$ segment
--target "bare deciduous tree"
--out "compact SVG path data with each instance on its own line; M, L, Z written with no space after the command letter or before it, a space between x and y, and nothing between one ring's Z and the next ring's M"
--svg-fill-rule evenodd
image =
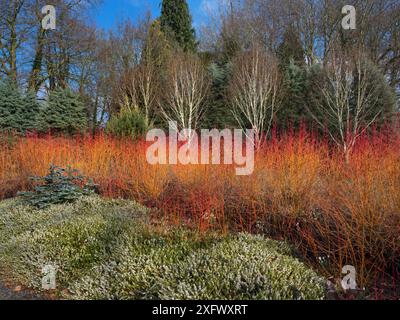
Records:
M205 102L210 85L210 81L205 67L202 61L196 55L183 53L179 53L174 56L169 63L167 73L165 84L166 92L161 107L161 111L164 117L168 121L173 121L177 123L178 128L174 128L180 130L184 129L193 130L199 129L198 128L205 109Z
M159 80L157 76L156 68L152 65L148 63L144 63L137 66L124 77L123 82L123 87L121 88L120 99L120 104L135 109L140 110L145 117L147 124L152 122L157 103L158 93L158 84Z
M379 102L374 83L370 81L371 77L365 56L359 52L347 55L339 52L334 52L329 63L326 67L326 81L317 85L322 97L315 106L316 110L309 110L316 122L327 131L332 140L342 149L346 162L350 162L350 156L360 136L370 127L374 124L381 115L384 110L377 108Z
M16 82L18 77L17 68L18 70L18 55L22 47L27 41L26 34L28 34L29 28L26 23L27 7L27 1L23 0L17 0L7 1L1 0L0 3L0 76L4 76L12 81Z
M265 136L268 136L274 117L279 107L279 103L278 94L281 82L277 62L275 57L269 54L259 46L255 46L251 51L247 52L236 58L234 68L230 85L228 89L228 98L230 102L234 116L242 128L253 129L255 132L256 141L253 141L258 148L263 141Z

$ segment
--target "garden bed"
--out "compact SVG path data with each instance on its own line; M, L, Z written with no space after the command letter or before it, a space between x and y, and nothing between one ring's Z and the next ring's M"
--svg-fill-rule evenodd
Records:
M202 234L184 227L172 228L159 221L155 223L149 220L148 210L132 201L106 200L96 196L82 198L73 204L54 205L42 210L20 204L18 198L0 202L0 268L3 272L2 277L42 293L42 267L49 265L56 267L56 297L62 299L253 299L323 299L325 295L325 280L293 256L291 248L284 243L246 234L224 235L208 232Z

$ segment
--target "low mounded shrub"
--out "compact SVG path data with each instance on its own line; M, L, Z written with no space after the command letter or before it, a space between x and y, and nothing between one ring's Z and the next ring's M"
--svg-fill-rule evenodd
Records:
M107 200L94 196L81 198L75 203L51 206L42 210L23 205L17 200L0 201L0 268L7 277L12 277L14 281L41 290L42 268L47 265L57 266L57 288L67 298L84 299L324 299L324 280L292 256L291 248L286 244L251 235L222 236L210 233L201 235L185 229L172 229L151 225L147 219L147 210L134 202L118 200Z
M34 206L40 209L45 208L53 204L61 204L74 201L83 196L88 196L93 194L96 186L89 180L80 174L78 170L74 170L69 167L67 169L51 165L49 174L44 177L36 177L30 178L37 184L35 187L33 192L20 192L19 195L24 203L30 205Z
M133 109L124 107L119 114L111 118L107 125L107 133L117 137L122 138L126 137L135 140L145 136L150 127L145 118L139 110L134 108Z

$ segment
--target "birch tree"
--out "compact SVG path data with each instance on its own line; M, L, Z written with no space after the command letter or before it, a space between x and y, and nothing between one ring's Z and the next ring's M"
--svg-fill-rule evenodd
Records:
M161 110L163 117L169 122L176 122L177 126L176 130L186 129L190 131L198 129L205 110L205 103L210 85L210 81L205 67L202 61L195 55L187 53L179 53L174 56L169 63L166 78L164 99L162 100Z
M360 136L364 134L383 114L383 109L379 107L379 96L377 93L376 83L372 81L366 57L360 52L346 54L339 52L334 52L329 63L326 67L325 81L317 85L322 98L317 100L314 109L309 110L315 121L327 132L334 143L342 149L346 162L350 162L350 156Z
M278 69L278 64L275 57L269 54L259 46L255 46L251 51L244 53L235 59L232 77L228 90L228 99L231 105L233 114L239 125L244 129L253 129L255 133L255 139L254 143L256 147L260 147L264 139L269 133L276 113L280 104L278 97L278 93L281 86L281 81Z

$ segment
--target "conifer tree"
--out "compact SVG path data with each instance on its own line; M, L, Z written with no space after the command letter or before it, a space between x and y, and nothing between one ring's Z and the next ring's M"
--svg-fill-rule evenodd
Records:
M162 30L159 19L156 19L151 25L149 29L145 40L144 45L142 56L142 63L146 64L150 64L157 68L161 73L163 70L167 62L170 57L171 51L170 45L166 36Z
M186 0L163 0L160 20L161 28L164 33L169 39L171 41L185 51L195 51L197 46L196 40L195 31L192 25L192 18L189 11L189 7Z
M307 83L305 64L305 56L299 35L296 31L293 26L289 26L283 36L282 42L278 48L277 53L279 61L279 67L283 77L283 84L282 107L277 115L279 125L282 129L286 129L290 126L296 128L304 121L307 119L307 112L305 106L305 95L307 88Z
M40 111L40 106L34 94L29 92L24 95L14 82L0 83L0 130L5 131L15 131L24 134L28 131L34 131L38 129L38 122Z
M297 128L304 122L308 122L309 118L310 118L307 111L306 106L307 80L307 72L305 67L301 67L295 64L293 59L283 71L283 89L282 106L277 115L279 125L281 129Z
M119 113L111 118L107 125L106 132L116 137L122 138L126 137L134 140L139 139L145 136L147 132L150 128L144 115L137 109L133 108L123 107Z
M285 70L289 66L291 62L298 66L305 66L305 57L304 50L302 46L300 36L296 31L293 26L289 26L283 35L283 39L277 50L277 55L279 60L280 68Z
M69 89L62 89L60 88L50 93L47 105L42 112L41 121L42 129L46 131L50 131L54 133L75 134L83 131L87 126L87 117L83 103L78 95L73 92Z
M372 96L374 100L370 103L372 110L368 111L371 115L379 113L379 115L375 123L379 126L384 123L385 120L390 120L396 112L396 92L388 83L382 70L369 59L365 59L362 63L365 64L366 76L366 85L364 90L368 92L373 92ZM352 104L356 105L357 94L360 85L358 82L359 77L355 70L354 89L354 95L352 98ZM360 91L364 88L360 87ZM372 120L367 118L366 120Z
M231 110L228 105L226 94L226 90L229 83L231 73L232 65L231 63L221 64L215 62L210 64L209 68L209 72L211 76L212 83L210 93L210 98L208 102L208 107L205 116L204 125L208 128L213 128L222 129L234 127L235 121Z
M345 132L350 131L352 135L345 135L341 138L356 141L358 133L367 131L371 127L379 127L388 123L396 113L396 105L395 90L388 84L382 71L370 60L361 54L354 53L349 57L338 55L334 64L324 67L320 65L311 66L307 71L306 108L314 123L318 124L321 130L326 131L332 136L338 137L341 135L340 131ZM347 153L354 146L347 147ZM348 144L348 140L340 143Z

